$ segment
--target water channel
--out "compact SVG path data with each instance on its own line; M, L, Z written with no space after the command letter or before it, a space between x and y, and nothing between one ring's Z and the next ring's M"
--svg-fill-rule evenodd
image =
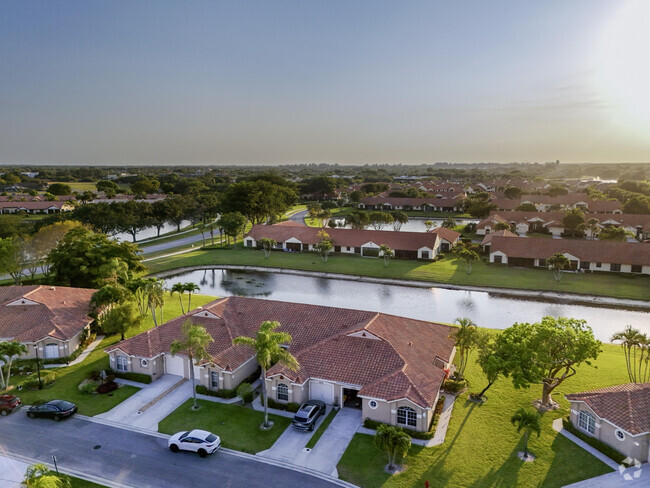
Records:
M299 276L265 272L247 272L218 269L192 271L166 278L166 286L170 287L176 282L194 282L201 288L201 294L219 296L246 296L258 298L375 311L430 321L452 322L458 317L470 317L478 326L503 329L517 322L537 322L544 316L566 316L586 320L600 340L608 341L612 334L629 324L646 333L650 333L650 313L643 311L527 299L487 292L415 287L368 283L338 279Z

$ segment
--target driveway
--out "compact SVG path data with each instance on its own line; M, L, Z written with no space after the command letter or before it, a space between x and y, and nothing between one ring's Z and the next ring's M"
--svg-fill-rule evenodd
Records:
M56 455L59 469L65 472L76 472L80 475L90 475L102 478L99 482L109 487L120 486L143 488L181 488L207 486L217 486L225 488L252 487L279 488L293 487L328 488L336 486L351 486L336 480L316 477L307 472L276 465L246 454L223 449L204 459L190 453L171 453L167 447L167 436L159 434L151 435L100 424L80 417L73 417L60 422L55 422L45 419L29 419L18 411L18 415L10 415L0 420L0 450L29 458L31 462L51 463L51 456Z
M650 484L650 463L644 463L637 467L626 468L622 473L618 471L565 486L564 488L647 488Z

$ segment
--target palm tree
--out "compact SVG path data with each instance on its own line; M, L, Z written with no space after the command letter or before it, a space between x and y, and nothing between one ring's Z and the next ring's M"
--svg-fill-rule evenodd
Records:
M593 240L595 239L600 229L598 219L592 217L585 222L577 226L577 230L584 231L590 231L590 239Z
M185 291L185 286L184 284L179 282L180 283L176 283L171 287L170 291L170 295L173 296L175 292L179 294L179 299L181 306L182 314L184 315L185 314L182 300L182 294L184 294L186 290Z
M26 488L69 488L71 485L69 480L61 477L53 472L45 465L40 463L38 464L30 465L27 469L24 479L21 484L21 487Z
M8 341L0 343L0 358L6 369L6 375L3 374L2 369L2 365L0 365L0 386L5 389L9 387L10 378L13 359L27 353L27 349L25 345L16 341Z
M214 341L212 337L203 326L194 323L188 318L183 324L181 330L184 337L183 341L176 340L171 343L170 347L170 351L173 356L184 351L190 361L190 376L193 394L193 408L195 411L198 407L196 397L196 391L194 371L195 364L201 361L209 360L211 357L207 349L210 343Z
M200 291L200 287L194 283L192 282L188 282L184 284L185 290L188 294L188 313L191 309L191 299L192 293L199 291Z
M209 230L207 225L205 224L199 224L197 227L200 232L201 232L202 238L202 247L205 247L205 233Z
M648 348L649 338L638 330L629 325L624 330L616 333L611 337L611 341L620 341L624 352L629 379L633 383L644 383L647 377L650 349ZM637 360L637 353L640 354Z
M549 269L553 270L556 281L560 281L561 279L563 269L570 265L569 259L561 253L556 253L547 259L547 263L549 267Z
M258 330L255 338L244 336L240 336L233 339L233 344L238 345L243 345L253 349L257 361L261 368L262 391L264 403L265 418L263 427L269 428L268 415L268 408L266 384L266 373L273 365L277 363L293 371L299 370L299 364L297 360L294 356L281 346L290 343L292 339L290 333L274 331L282 325L276 321L264 321Z
M156 310L159 306L161 310L161 324L163 321L164 293L164 285L162 281L157 279L153 280L147 284L147 296L148 294L147 302L152 314L153 321L155 326L159 325L158 324L156 316Z
M395 255L394 254L394 253L389 246L385 244L381 244L379 250L384 259L384 266L387 267L388 265L388 260Z
M539 437L541 433L541 415L536 411L522 407L520 407L511 418L511 422L513 425L517 424L517 433L524 429L524 445L523 458L528 459L528 452L527 447L530 434L534 432Z
M264 251L265 255L267 259L270 255L272 248L276 246L278 242L274 239L265 237L260 239L259 239L258 243L261 245Z
M459 366L456 375L459 380L463 379L465 368L466 368L469 356L469 351L477 344L478 332L477 326L470 318L456 318L454 323L458 323L459 327L449 336L455 339L456 343L456 348L459 355Z
M388 457L388 470L393 471L396 467L395 462L397 455L401 454L405 458L411 446L411 437L400 428L381 423L377 429L374 439L375 446L380 450L387 453Z

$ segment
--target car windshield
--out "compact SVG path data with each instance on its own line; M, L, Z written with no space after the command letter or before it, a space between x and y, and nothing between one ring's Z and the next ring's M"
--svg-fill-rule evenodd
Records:
M179 440L183 440L189 433L189 431L187 431L183 433L179 438Z
M209 443L211 443L217 440L217 436L213 434L209 434L206 438L205 440Z

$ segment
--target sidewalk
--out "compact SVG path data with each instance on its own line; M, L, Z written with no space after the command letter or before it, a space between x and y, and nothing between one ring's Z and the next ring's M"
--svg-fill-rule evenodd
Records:
M93 342L89 344L87 348L74 360L67 364L49 364L43 365L44 369L60 367L64 367L78 364L84 361L88 356L101 342L105 336L99 334Z
M552 425L554 430L555 430L591 454L605 464L614 470L618 470L619 464L577 437L565 429L563 428L562 419L560 418L554 420Z

